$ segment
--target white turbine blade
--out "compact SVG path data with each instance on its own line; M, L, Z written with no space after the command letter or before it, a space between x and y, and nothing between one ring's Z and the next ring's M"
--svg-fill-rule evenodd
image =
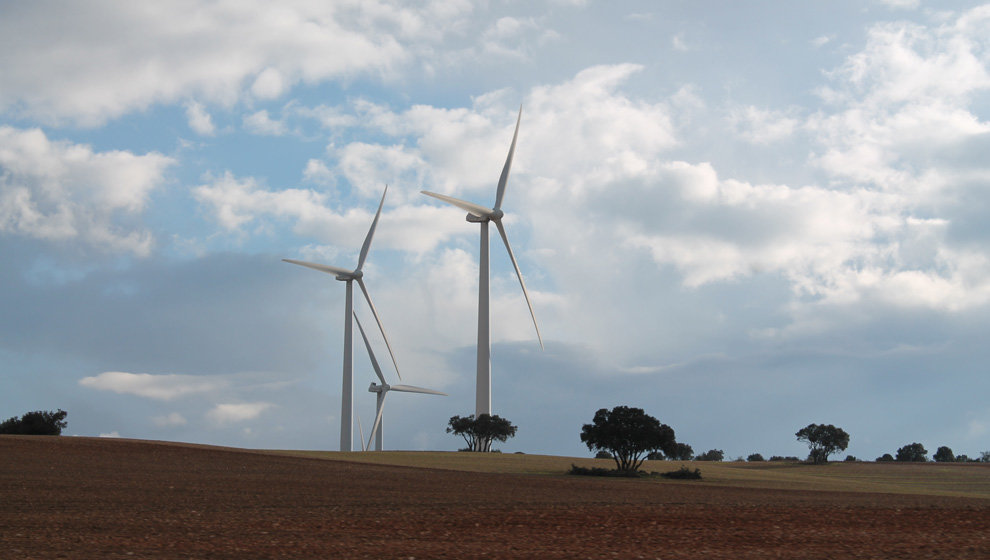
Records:
M302 266L327 273L337 275L349 275L353 274L353 271L337 267L290 259L281 259L285 262Z
M375 420L371 429L367 447L370 449L371 447L372 441L375 437L379 425L380 425L384 409L384 404L387 393L382 394L381 406L378 409Z
M445 195L440 194L427 191L421 191L421 193L446 202L464 210L473 215L480 218L486 217L492 214L492 209L473 203Z
M367 256L377 224L379 220L388 186L386 186L374 219L365 240L360 253L357 267L354 272L362 270L363 265Z
M360 416L361 415L355 414L359 427L360 436L360 440L362 445L362 451L367 451L367 446L364 445L364 436L363 429ZM370 446L370 441L369 444Z
M544 349L543 343L532 305L520 270L511 248L504 228L500 220L494 220L506 248L518 278L534 324L541 348Z
M512 163L521 119L522 106L520 106L519 112L515 129L510 147L498 184L496 200L494 210L498 210L501 208L505 192L507 181Z
M373 351L368 338L355 312L352 312L356 323L363 339L371 361L374 370L383 385L387 385L379 364Z
M445 393L429 389L419 387L407 385L391 385L390 390L402 392L418 393L438 395L445 396L449 396Z
M370 307L382 334L397 374L401 381L401 376L393 351L379 315L371 299L363 279L359 277L356 279Z

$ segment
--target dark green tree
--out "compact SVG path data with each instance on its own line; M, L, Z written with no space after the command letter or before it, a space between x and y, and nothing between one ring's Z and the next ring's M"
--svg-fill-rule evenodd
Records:
M717 449L712 449L696 456L694 460L701 461L709 461L720 462L724 460L724 451Z
M940 446L937 450L933 456L933 460L937 462L955 462L956 459L951 449L947 446Z
M672 460L689 461L693 459L694 453L692 447L685 443L675 443L673 454L669 454L668 457Z
M887 453L886 453L876 459L875 461L878 462L894 462L894 458L891 454Z
M655 451L661 451L667 454L675 452L675 437L674 430L653 417L645 413L643 409L623 406L617 406L610 410L603 408L597 411L591 424L584 424L579 438L591 451L602 450L610 452L619 472L636 472L648 453Z
M806 442L810 449L809 458L816 464L827 463L829 455L847 448L849 441L849 436L845 431L831 424L827 425L810 424L795 434L798 440Z
M754 453L750 455L745 459L749 462L761 462L765 461L764 457L759 453Z
M62 430L68 426L65 420L67 415L66 411L60 409L56 412L48 411L37 411L29 412L20 417L11 417L0 424L0 434L37 435L60 435Z
M895 460L901 462L927 462L927 451L921 443L912 443L912 444L906 445L898 449L896 455Z
M450 418L446 432L461 436L468 444L468 450L478 452L490 452L493 441L504 442L516 434L517 428L511 422L496 415L481 414L477 419L472 415L466 417L454 416Z

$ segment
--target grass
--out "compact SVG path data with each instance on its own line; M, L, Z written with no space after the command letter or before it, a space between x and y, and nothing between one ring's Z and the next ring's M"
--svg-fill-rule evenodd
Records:
M701 469L703 479L690 484L768 489L860 492L990 498L990 464L968 463L857 463L835 462L824 465L786 462L713 462L647 461L642 468L647 471L666 472L684 466ZM278 454L387 465L462 471L562 476L569 472L572 464L586 468L614 468L614 462L607 459L579 458L539 455L393 451L373 452L271 451ZM682 482L660 479L643 480L644 484L676 484Z

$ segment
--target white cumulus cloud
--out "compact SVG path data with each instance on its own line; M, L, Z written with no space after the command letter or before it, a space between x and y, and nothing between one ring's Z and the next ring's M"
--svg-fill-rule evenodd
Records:
M176 374L155 374L120 372L111 371L102 373L96 376L86 377L79 380L81 386L104 391L109 391L121 394L130 394L152 399L168 401L181 396L214 391L227 385L226 381L212 377L204 377Z

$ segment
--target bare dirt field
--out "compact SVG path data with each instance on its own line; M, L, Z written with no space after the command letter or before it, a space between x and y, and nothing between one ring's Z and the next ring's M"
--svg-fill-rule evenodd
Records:
M180 444L68 437L0 436L0 558L792 558L990 558L990 500L980 491L972 497L903 491L895 493L776 489L763 484L732 484L730 478L713 482L602 479L525 473L477 472L376 464ZM965 471L967 479L986 477L987 470Z

